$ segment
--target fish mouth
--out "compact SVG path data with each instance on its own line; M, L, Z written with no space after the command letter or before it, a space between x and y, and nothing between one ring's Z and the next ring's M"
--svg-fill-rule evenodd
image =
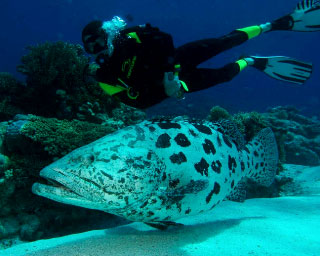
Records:
M62 203L69 204L82 207L94 209L100 209L101 205L97 202L94 202L85 198L85 197L70 188L76 186L76 183L71 174L68 174L64 171L58 168L53 168L47 167L40 171L40 176L45 179L43 183L34 183L32 187L32 192L37 195Z
M83 197L70 189L67 185L69 177L62 171L56 168L46 168L42 170L41 169L40 176L44 179L44 183L34 183L32 187L32 191L36 194L41 196L45 196L47 193L59 195L64 195L68 194L69 196L78 197Z

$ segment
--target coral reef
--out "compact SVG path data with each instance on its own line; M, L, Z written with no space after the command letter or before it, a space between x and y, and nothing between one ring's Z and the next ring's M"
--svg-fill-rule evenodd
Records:
M291 106L285 107L278 107L270 109L268 113L264 114L273 129L277 135L278 144L282 146L280 150L282 153L282 161L286 163L304 165L315 166L320 164L320 121L315 119L305 117L300 114L298 110Z

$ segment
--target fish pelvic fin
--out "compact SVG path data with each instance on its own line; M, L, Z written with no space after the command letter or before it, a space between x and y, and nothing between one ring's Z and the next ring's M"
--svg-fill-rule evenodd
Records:
M268 186L272 184L274 180L276 174L278 163L278 149L276 140L273 131L269 128L265 128L258 133L256 137L246 146L247 150L245 151L250 152L251 157L251 161L253 165L247 174L249 178L263 186Z

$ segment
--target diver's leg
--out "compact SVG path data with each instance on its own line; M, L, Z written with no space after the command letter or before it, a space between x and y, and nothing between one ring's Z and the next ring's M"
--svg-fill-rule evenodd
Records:
M180 64L182 69L188 70L193 69L201 63L208 60L213 57L222 52L239 45L250 39L255 37L265 32L270 31L271 27L271 23L267 23L259 26L252 26L241 29L238 29L226 35L219 38L215 38L200 40L186 44L181 46L176 49L175 58L175 62Z
M248 66L253 64L254 60L250 58L245 58L237 61L238 62L228 64L223 67L219 69L214 69L198 68L191 70L188 72L181 72L180 78L188 85L189 92L193 92L209 88L218 84L230 81L240 73L244 69Z

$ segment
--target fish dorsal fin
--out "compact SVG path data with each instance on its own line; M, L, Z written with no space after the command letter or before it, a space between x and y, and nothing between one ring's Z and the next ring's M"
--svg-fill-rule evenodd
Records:
M179 116L175 117L171 116L165 116L163 117L154 118L149 120L148 121L148 122L153 123L166 123L164 124L174 123L185 122L193 124L201 125L205 125L223 134L228 137L236 144L238 149L240 150L244 147L246 143L243 135L239 130L236 124L233 122L229 120L225 119L214 122L206 120L191 118L184 116Z
M211 122L211 124L210 126L227 136L236 144L239 150L243 149L244 145L245 147L246 142L243 135L239 130L237 126L234 122L231 121L226 119L223 119L215 122Z

